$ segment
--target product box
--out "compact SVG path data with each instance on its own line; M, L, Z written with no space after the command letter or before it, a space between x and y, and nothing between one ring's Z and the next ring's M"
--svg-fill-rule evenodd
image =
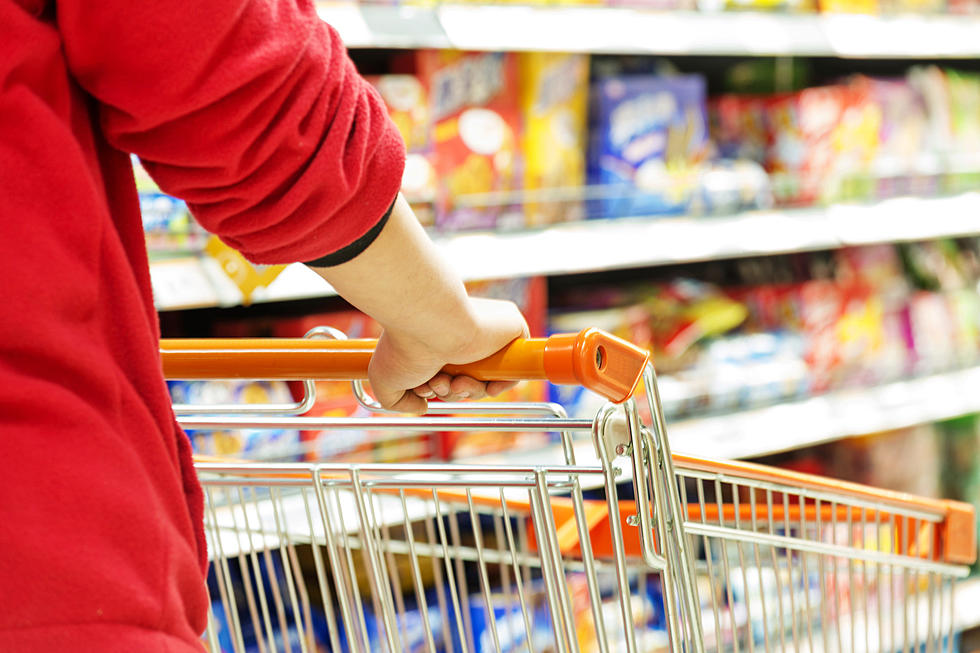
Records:
M696 186L698 165L707 157L708 143L705 80L699 76L658 77L653 76L626 76L599 79L593 84L591 138L588 166L589 183L603 187L603 198L590 203L589 217L603 218L636 215L676 214L687 211Z
M525 165L524 188L529 195L524 202L525 221L529 227L582 219L585 215L581 198L555 194L538 199L534 194L563 189L573 191L585 185L585 165L589 72L589 56L582 54L533 52L518 54L518 65L521 94L520 98L524 128L523 149Z
M434 148L430 104L426 87L419 77L407 73L364 77L380 93L390 117L398 129L406 145L406 159L401 190L422 224L429 226L434 222L433 205L437 191Z
M438 181L436 227L446 230L523 227L523 218L515 193L523 183L523 171L520 148L523 136L516 54L438 50L422 50L402 60L402 65L411 67L421 80L430 99L436 176Z
M772 175L777 199L783 202L809 204L819 201L831 201L840 197L845 180L866 176L878 149L881 115L867 88L844 84L809 88L800 92L771 98L766 105L769 140L767 151L767 168Z

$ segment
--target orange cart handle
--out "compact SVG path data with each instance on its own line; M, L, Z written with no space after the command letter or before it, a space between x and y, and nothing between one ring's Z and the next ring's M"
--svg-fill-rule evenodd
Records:
M377 341L372 339L329 340L328 339L161 339L160 350L165 378L174 379L285 379L358 380L367 378L368 365ZM560 334L545 338L517 339L490 357L470 364L445 366L444 371L453 375L467 375L483 381L546 379L557 384L581 385L615 402L621 402L632 396L649 360L649 352L593 327L574 334Z

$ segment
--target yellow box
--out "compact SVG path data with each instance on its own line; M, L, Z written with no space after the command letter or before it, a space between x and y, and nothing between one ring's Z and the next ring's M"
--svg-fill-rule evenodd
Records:
M581 197L574 197L574 190L584 186L587 125L589 58L584 54L572 54L533 52L520 54L518 60L521 91L521 108L525 130L523 144L525 170L524 187L529 194L525 203L525 218L527 226L536 226L584 218L584 204Z

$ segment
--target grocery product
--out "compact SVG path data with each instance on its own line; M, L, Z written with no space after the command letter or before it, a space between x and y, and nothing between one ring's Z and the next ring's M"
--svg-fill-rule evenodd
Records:
M513 192L519 189L523 179L521 153L522 130L516 54L508 53L423 50L414 53L409 64L422 81L430 100L435 171L438 180L436 226L448 230L521 226L524 220Z
M766 167L773 176L773 184L777 199L786 203L805 204L836 199L840 195L843 180L866 175L877 150L881 121L881 114L868 89L861 86L840 84L806 89L800 92L771 98L766 103L766 118L768 126L768 141Z
M523 186L527 193L523 208L527 226L536 226L581 219L585 210L581 198L562 195L561 191L574 191L585 184L585 158L587 117L589 60L588 55L534 52L518 54L518 65L524 135L522 144L525 168ZM545 193L539 200L535 195Z
M705 80L693 75L669 77L635 75L597 79L593 88L588 175L589 183L602 187L602 198L590 203L589 217L618 217L636 215L676 214L685 212L692 201L698 177L698 167L708 156Z
M238 430L188 430L187 434L196 453L211 456L266 461L294 461L300 459L300 436L298 431L290 429L242 429ZM213 404L231 405L254 404L288 404L294 400L285 381L239 381L209 380L205 381L167 381L172 400L176 404L206 405Z
M413 208L416 215L424 225L432 225L434 221L432 206L437 190L432 124L430 113L431 107L426 87L418 76L406 74L394 74L365 77L378 91L384 101L390 117L397 127L406 145L406 159L402 183L402 192Z

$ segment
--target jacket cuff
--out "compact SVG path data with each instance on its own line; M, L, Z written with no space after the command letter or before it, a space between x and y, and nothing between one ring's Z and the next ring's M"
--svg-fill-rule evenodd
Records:
M376 240L391 216L397 197L374 226L362 236L353 242L332 253L304 263L312 267L333 267L348 262L359 255Z

